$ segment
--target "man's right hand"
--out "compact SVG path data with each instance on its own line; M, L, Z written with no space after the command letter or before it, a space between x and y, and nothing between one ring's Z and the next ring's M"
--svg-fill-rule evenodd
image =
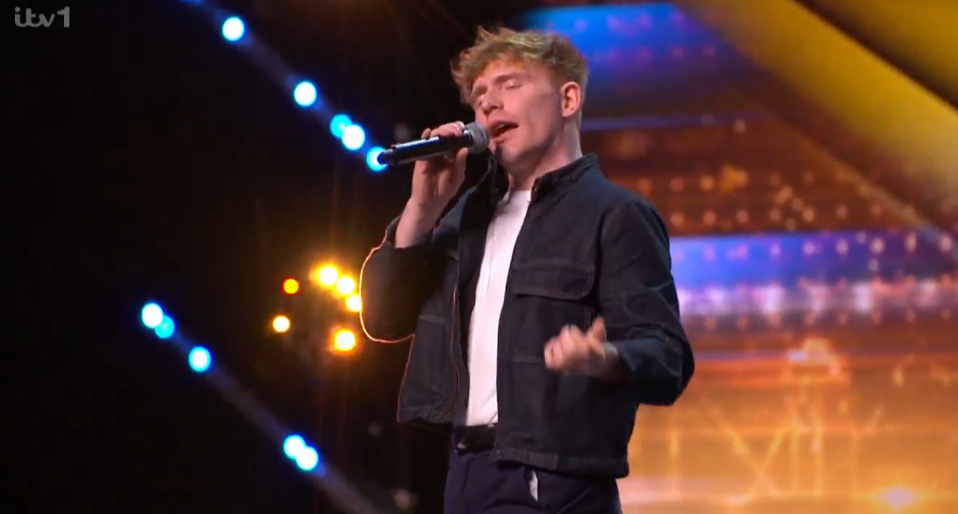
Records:
M466 161L468 149L463 148L454 153L416 162L413 173L412 193L397 227L395 246L401 248L411 246L423 240L431 231L442 211L455 195L464 182ZM426 129L422 134L423 139L438 136L456 137L462 134L466 124L460 122L454 122L430 129Z

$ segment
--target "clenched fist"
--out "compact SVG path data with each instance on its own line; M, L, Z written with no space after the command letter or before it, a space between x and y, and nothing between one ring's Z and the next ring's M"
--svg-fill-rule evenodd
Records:
M589 329L584 333L576 326L567 326L563 328L559 335L551 339L545 346L545 363L548 369L558 372L579 374L594 377L605 378L614 376L620 369L619 357L614 347L606 342L606 332L603 318L597 318Z

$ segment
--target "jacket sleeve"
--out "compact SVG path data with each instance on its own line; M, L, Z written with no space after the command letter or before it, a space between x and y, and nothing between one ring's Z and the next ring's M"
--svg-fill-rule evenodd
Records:
M368 337L379 342L399 342L413 335L422 306L441 279L440 273L435 270L436 252L431 235L415 245L403 248L395 247L395 237L399 219L397 218L388 226L384 241L369 254L364 263L360 278L360 292L363 304L360 316L363 329Z
M681 323L677 292L672 274L667 230L659 215L650 204L637 197L608 216L602 228L599 286L600 310L606 322L607 338L617 351L627 373L625 386L632 397L641 403L662 406L671 405L681 396L693 375L695 362L690 344Z

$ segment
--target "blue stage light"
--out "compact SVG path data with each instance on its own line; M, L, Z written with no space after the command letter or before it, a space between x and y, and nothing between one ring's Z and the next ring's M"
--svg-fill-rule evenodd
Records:
M175 333L176 327L175 323L171 317L164 315L161 322L154 328L154 332L157 337L161 339L169 339Z
M307 446L304 439L298 435L290 435L284 440L283 451L288 458L295 460L297 456Z
M164 313L161 307L155 303L148 303L143 308L141 312L141 321L148 329L155 329L160 326L164 317Z
M355 151L361 148L365 143L366 137L364 129L361 126L353 124L345 128L342 135L342 143L349 151Z
M196 373L204 373L210 368L212 361L211 353L205 348L200 346L196 346L190 352L188 358L190 366Z
M320 89L315 82L302 80L303 76L290 68L277 53L268 47L263 40L257 38L253 27L247 27L244 19L237 15L223 12L214 0L178 0L182 3L189 5L203 6L199 11L210 18L214 25L219 27L224 40L235 45L250 57L254 64L278 83L282 84L287 93L292 96L297 106L305 109L316 118L328 122L331 133L344 144L345 148L355 153L355 157L366 158L368 149L376 145L361 127L350 128L354 124L348 115L341 113L329 118L336 111L331 111L326 99L321 95ZM374 161L369 169L374 172L383 171L383 167Z
M341 139L346 128L352 124L351 118L344 114L338 114L333 116L330 122L330 130L333 136L339 139Z
M300 469L307 472L311 472L320 466L320 456L317 450L311 446L299 435L294 434L287 437L284 441L283 446L283 450L286 456L295 462Z
M367 152L366 162L371 171L378 173L384 170L387 166L379 163L378 159L379 155L385 150L383 148L378 146L371 149Z
M314 84L308 81L301 81L294 89L293 95L296 103L302 107L310 107L317 101L317 90Z
M299 452L295 459L297 465L302 471L310 472L317 468L319 461L319 454L314 448L307 446Z
M225 39L230 42L238 42L245 34L245 24L239 17L231 16L224 21L222 27L222 34Z

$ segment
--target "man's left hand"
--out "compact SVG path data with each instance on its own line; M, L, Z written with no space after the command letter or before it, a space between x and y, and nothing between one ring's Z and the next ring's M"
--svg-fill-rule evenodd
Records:
M559 335L546 342L544 355L547 368L557 372L579 374L599 378L612 377L616 375L620 367L618 356L613 347L606 342L606 332L603 318L597 318L589 329L584 333L576 326L567 326L563 328Z

